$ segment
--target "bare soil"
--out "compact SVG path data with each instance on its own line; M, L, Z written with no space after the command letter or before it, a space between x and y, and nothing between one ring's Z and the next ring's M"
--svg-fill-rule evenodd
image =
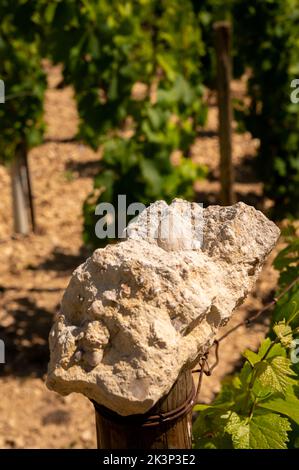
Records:
M0 448L94 448L96 444L93 407L86 397L75 394L65 397L49 391L44 382L49 357L47 339L53 317L74 268L84 260L88 254L82 243L82 203L92 188L93 178L97 172L100 154L73 140L78 124L78 118L71 88L56 89L61 77L59 67L48 67L49 85L46 97L45 114L48 127L44 144L32 150L29 157L37 216L38 232L27 237L12 236L12 220L9 169L0 165L0 260L0 338L5 340L6 350L6 365L0 365L1 398L0 405ZM205 377L199 401L209 402L219 389L221 379L241 365L241 352L247 347L256 348L267 330L268 317L264 316L261 320L249 329L242 327L221 344L219 365L211 377ZM218 202L219 181L218 168L217 111L215 100L210 98L208 126L201 131L193 150L193 159L205 164L209 167L209 180L197 184L198 200L211 203ZM234 130L234 165L236 173L237 198L263 209L265 202L262 198L262 184L257 180L254 170L254 159L257 143L248 133L240 135ZM272 297L278 277L271 266L274 252L266 265L253 292L236 312L227 328L255 313ZM233 91L237 95L243 92L243 82L234 82Z

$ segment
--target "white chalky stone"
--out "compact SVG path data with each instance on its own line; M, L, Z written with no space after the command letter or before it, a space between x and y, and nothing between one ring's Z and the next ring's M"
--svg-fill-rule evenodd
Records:
M122 415L145 413L164 395L168 393L182 369L191 367L195 362L211 345L219 327L226 324L236 306L240 305L253 286L264 262L279 237L279 229L260 212L242 202L229 207L212 206L204 210L198 205L177 199L169 206L163 201L158 201L142 212L135 222L127 228L128 237L125 241L96 250L90 258L75 270L62 301L61 313L54 324L49 338L51 354L47 383L48 387L62 394L79 392Z

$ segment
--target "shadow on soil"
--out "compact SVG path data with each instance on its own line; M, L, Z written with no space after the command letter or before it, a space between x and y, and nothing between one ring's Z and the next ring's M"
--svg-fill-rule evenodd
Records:
M48 259L37 265L32 266L28 266L28 269L35 270L39 270L54 271L58 273L62 273L62 275L71 274L74 269L84 262L91 253L88 249L83 246L78 254L68 254L58 249L54 250L51 254Z
M243 157L242 162L234 166L234 170L235 180L238 183L245 183L247 184L260 182L260 178L257 176L259 172L258 163L258 159L253 157L251 155L247 155Z
M0 327L0 337L5 341L5 363L4 367L0 367L0 376L12 375L22 377L28 376L41 377L46 373L49 357L48 336L53 320L53 313L37 306L33 300L27 297L23 297L14 299L14 308L9 309L7 313L13 321L9 325L5 327Z
M250 191L246 193L242 193L236 192L236 202L241 201L249 205L254 206L258 210L260 210L265 213L264 206L264 197L257 194L253 191ZM215 190L211 191L198 191L196 194L196 201L202 203L203 203L204 208L210 205L222 205L220 199L219 195L215 194Z
M16 294L7 304L3 306L6 312L6 316L9 321L5 327L0 326L0 338L4 340L5 344L5 365L0 367L0 376L13 375L23 377L30 376L41 377L46 373L49 356L48 336L53 322L53 316L60 306L58 305L53 309L48 310L40 307L34 297L33 293L38 292L42 293L59 291L63 289L49 287L45 285L36 285L29 289L25 295L19 298L20 285L6 287L0 286L0 293L5 294L6 291L16 292ZM87 259L90 253L84 246L77 255L67 254L59 250L53 251L48 259L37 265L26 267L30 270L40 270L53 271L56 277L70 275L74 269Z
M96 161L92 160L91 161L79 162L75 161L71 161L67 162L66 167L66 171L75 172L79 174L79 177L92 178L93 178L99 173L101 168L101 164L100 161Z

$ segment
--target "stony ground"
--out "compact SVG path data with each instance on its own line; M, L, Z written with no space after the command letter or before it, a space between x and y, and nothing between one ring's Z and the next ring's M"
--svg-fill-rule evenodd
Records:
M97 171L99 155L82 145L72 141L78 122L72 91L69 87L62 90L55 88L60 79L59 68L49 68L49 86L46 99L46 119L48 127L45 143L31 151L29 157L33 183L37 216L38 232L25 238L18 236L11 237L12 224L9 169L0 166L0 260L0 338L6 341L6 365L0 365L1 400L0 405L0 448L92 448L96 446L94 419L92 406L86 398L74 394L64 398L46 389L44 382L48 358L47 338L53 315L57 311L63 290L67 285L72 271L88 254L82 245L82 203L92 188L92 178ZM265 333L268 319L264 317L250 329L241 328L222 344L220 351L220 362L212 377L204 379L200 400L209 401L219 389L220 379L240 365L241 353L246 347L256 348ZM253 165L257 142L253 140L249 134L241 135L234 132L234 163L236 174L237 198L263 209L269 202L261 200L262 186L255 176ZM216 128L217 114L214 98L210 96L208 125L200 134L194 148L193 159L209 166L209 181L197 184L198 198L206 202L217 203L218 181L218 145ZM229 327L257 311L270 299L278 277L270 265L273 254L263 271L254 291L237 311ZM237 82L232 85L236 97L243 91L243 83Z

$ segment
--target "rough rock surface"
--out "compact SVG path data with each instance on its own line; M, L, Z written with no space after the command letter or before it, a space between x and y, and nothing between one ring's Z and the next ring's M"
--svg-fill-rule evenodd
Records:
M90 258L75 270L62 301L61 312L57 317L49 337L51 354L47 383L48 387L62 394L79 392L122 415L145 413L172 387L182 369L191 367L210 346L219 327L227 323L233 311L244 299L253 286L265 259L279 237L279 229L260 212L242 202L228 207L213 206L203 209L198 205L177 199L169 206L163 201L158 201L142 212L139 216L127 229L127 237L125 241L96 250Z

